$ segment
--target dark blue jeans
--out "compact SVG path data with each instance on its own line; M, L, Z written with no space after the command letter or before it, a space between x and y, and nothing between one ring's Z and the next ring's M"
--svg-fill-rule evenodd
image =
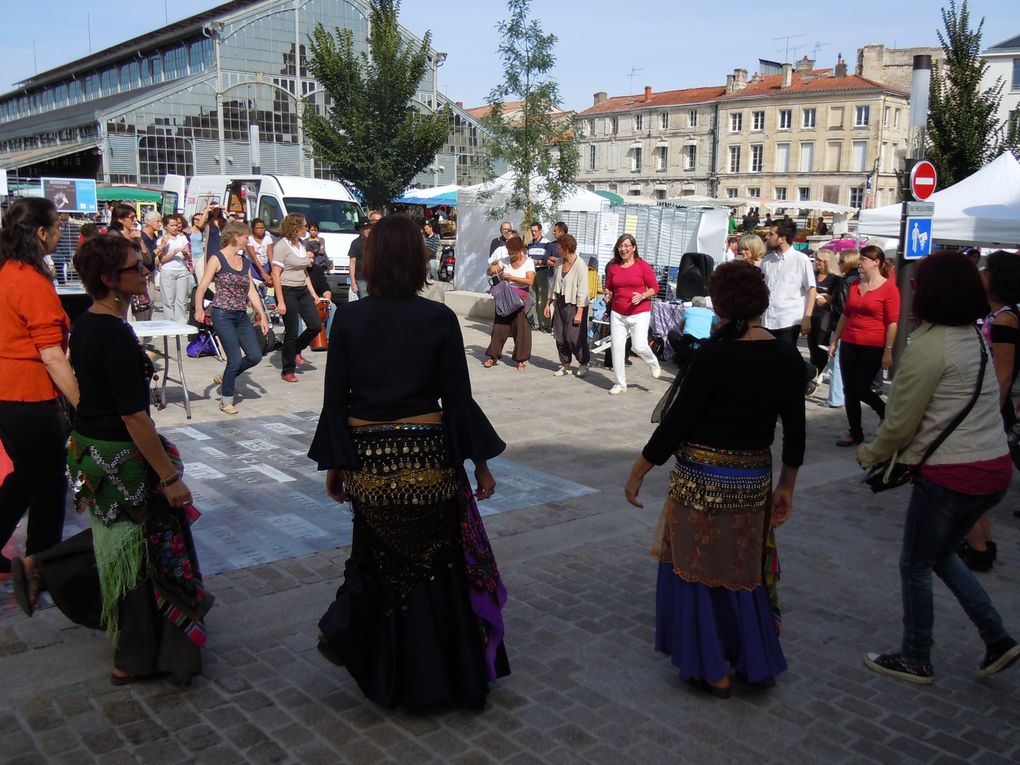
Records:
M946 584L977 628L986 645L1007 636L1000 616L974 575L957 554L956 548L979 518L1002 499L1005 492L976 496L951 491L919 477L914 483L905 521L900 566L903 612L902 654L911 660L929 662L933 638L932 571Z
M220 339L227 357L221 388L222 403L231 404L235 393L235 381L237 376L260 363L262 356L261 346L251 320L246 311L232 311L213 307L211 311L213 327Z

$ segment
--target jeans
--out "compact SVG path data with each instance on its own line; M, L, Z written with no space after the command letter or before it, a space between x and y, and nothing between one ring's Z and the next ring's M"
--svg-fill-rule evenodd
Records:
M0 488L0 549L6 544L25 512L30 511L27 530L26 553L30 555L53 547L61 541L64 523L67 487L66 470L68 424L58 400L40 402L0 401L0 439L14 467Z
M881 368L881 362L884 349L880 346L865 346L841 341L839 352L845 399L845 406L850 436L858 440L863 439L861 403L867 403L882 420L885 415L885 404L882 398L872 390L872 385Z
M223 404L232 404L235 392L235 381L237 376L260 363L262 356L261 346L253 324L246 311L233 311L212 307L211 314L213 328L220 339L227 358L221 389L221 399Z
M828 405L831 407L843 407L845 403L840 358L840 344L837 344L836 352L830 363L830 377L828 399Z
M650 310L632 315L625 315L613 312L610 318L611 346L614 375L618 384L626 389L626 342L629 336L632 342L632 351L636 353L649 365L656 364L657 360L648 343L648 335L651 316Z
M978 630L983 641L987 644L1008 636L1000 616L974 575L955 551L977 520L1003 498L1005 492L979 496L963 494L949 490L919 477L914 483L905 521L900 566L903 612L902 652L906 658L921 662L929 662L933 638L932 571L944 581Z
M188 270L163 270L160 275L161 293L165 320L184 324L188 322L188 310L190 295L195 283L193 275Z
M282 349L282 374L289 374L294 372L296 368L295 356L308 346L321 330L321 323L316 306L307 287L283 287L283 299L287 312L283 315L285 331ZM305 328L299 335L298 322L303 320Z

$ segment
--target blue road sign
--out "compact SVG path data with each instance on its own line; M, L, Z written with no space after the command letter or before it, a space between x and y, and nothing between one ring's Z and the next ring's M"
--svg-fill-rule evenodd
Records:
M932 218L922 218L908 217L906 225L906 235L904 251L904 258L908 260L923 258L932 252Z

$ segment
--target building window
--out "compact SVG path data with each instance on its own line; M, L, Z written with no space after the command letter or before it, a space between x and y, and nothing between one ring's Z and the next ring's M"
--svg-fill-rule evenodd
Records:
M883 128L888 128L889 124L889 120L891 108L889 106L885 106L883 110L883 119L882 124Z
M798 187L798 201L804 202L805 201L810 201L811 198L810 195L811 190L810 187Z
M189 139L174 136L153 135L140 137L138 146L139 174L138 183L161 184L167 174L176 174L188 177L194 174L193 150Z
M800 155L799 172L811 172L813 169L814 142L805 142L800 144Z
M864 187L853 187L849 189L849 204L851 207L860 208L863 206L864 196Z
M757 198L761 196L761 187L748 187L748 196L753 198Z
M660 146L656 148L656 165L655 169L658 171L666 171L668 159L668 147L664 146Z
M593 171L597 169L597 148L594 144L589 147L589 170Z
M696 168L697 158L697 145L688 145L684 147L684 170L693 170Z
M1011 90L1014 91L1020 91L1020 58L1014 58L1012 61L1012 67Z
M856 172L863 172L867 170L867 141L853 141L852 154L851 171Z
M861 106L856 107L855 127L864 127L869 125L870 117L870 106L865 105Z
M788 109L781 109L779 112L779 121L778 126L780 130L789 130L792 126L792 110Z
M730 132L740 132L742 129L742 113L739 112L735 113L730 113Z
M660 128L665 130L669 128L669 112L662 112L660 116Z
M693 109L688 111L688 126L694 128L692 127L697 127L698 121L698 111Z
M787 187L774 187L774 198L779 201L784 201L788 199L787 192Z
M816 108L804 108L802 114L802 126L807 129L812 129L816 127Z
M642 165L642 150L640 147L636 147L631 150L631 172L640 172Z
M775 172L788 172L790 163L790 148L791 144L787 143L780 143L776 145Z
M592 136L596 135L596 124L594 119L589 119L587 122L588 130L588 134Z
M759 144L759 145L751 145L751 172L761 172L763 168L764 146Z
M727 198L736 198L738 195L738 188L727 188L726 191Z
M634 115L634 132L640 132L643 128L643 115L639 113Z
M840 106L829 107L828 122L828 127L831 129L839 129L843 128L844 111L844 107Z
M619 118L614 116L609 119L609 134L615 135L619 133Z
M729 148L729 172L734 173L740 172L740 160L741 148L738 146L733 146Z
M900 119L900 114L901 110L897 107L893 112L893 128L898 130Z
M760 131L764 130L765 120L765 111L754 111L752 114L752 131Z

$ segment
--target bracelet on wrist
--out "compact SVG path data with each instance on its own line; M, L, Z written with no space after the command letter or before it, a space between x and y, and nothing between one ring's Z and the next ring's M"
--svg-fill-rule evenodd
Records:
M175 470L173 474L165 478L161 478L159 481L160 488L166 488L172 485L180 480L181 476L180 472Z

